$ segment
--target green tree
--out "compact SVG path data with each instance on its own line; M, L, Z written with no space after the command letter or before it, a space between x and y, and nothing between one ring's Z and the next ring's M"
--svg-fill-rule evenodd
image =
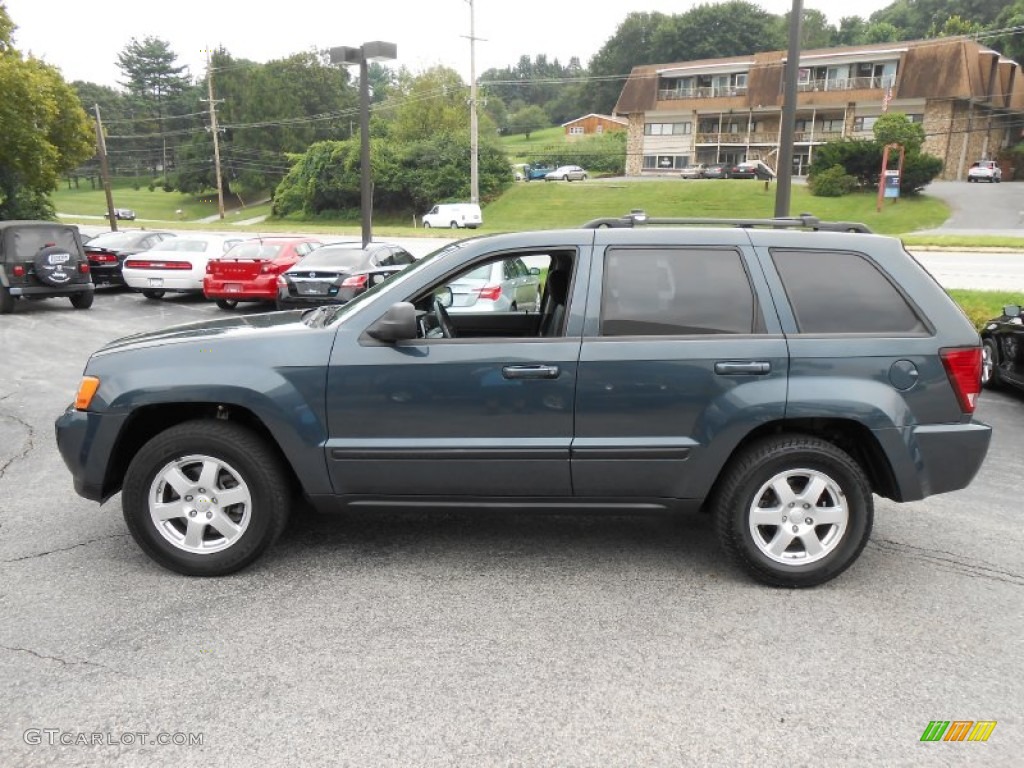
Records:
M977 22L971 21L963 18L959 15L954 15L947 18L941 26L934 25L928 29L927 38L939 37L948 37L972 35L983 31L983 25Z
M436 132L440 133L466 131L468 136L469 123L468 87L456 71L448 67L436 66L417 75L413 75L404 69L400 72L396 89L399 96L398 104L391 112L389 129L391 137L400 142L409 142L425 138Z
M731 0L718 4L700 4L684 14L667 17L652 34L652 44L656 62L671 62L736 56L785 48L787 38L781 18L766 11L754 4L743 0Z
M659 62L654 53L653 42L654 34L667 17L660 13L634 12L627 15L617 28L615 33L589 61L589 71L591 79L587 94L588 98L581 112L610 113L618 98L625 80L634 66Z
M543 109L535 105L529 105L509 116L508 133L512 135L524 134L528 141L530 134L550 126L551 124Z
M862 18L858 16L847 16L840 19L839 26L834 36L833 41L834 45L839 46L850 46L862 44L867 26L867 22Z
M894 42L899 40L908 38L899 28L892 24L885 22L870 22L864 31L863 42L868 44L886 42Z
M907 153L915 154L920 151L925 139L925 133L922 124L911 122L905 114L898 112L888 112L878 117L873 127L873 132L876 142L883 146L894 143L902 145Z
M16 28L3 5L0 5L0 149L0 219L29 218L52 218L54 211L49 195L55 189L61 174L68 172L94 153L94 133L90 122L75 92L62 78L58 70L32 57L24 58L13 46L12 34Z

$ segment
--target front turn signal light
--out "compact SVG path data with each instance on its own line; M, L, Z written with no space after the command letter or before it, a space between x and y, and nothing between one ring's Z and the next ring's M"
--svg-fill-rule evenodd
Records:
M75 400L75 408L78 410L87 410L100 384L100 380L92 376L83 376Z

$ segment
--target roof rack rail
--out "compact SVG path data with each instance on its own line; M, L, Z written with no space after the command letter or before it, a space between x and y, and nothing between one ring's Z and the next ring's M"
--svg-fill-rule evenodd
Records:
M797 228L818 231L830 231L868 233L873 231L864 224L856 222L835 222L823 221L806 212L794 217L735 219L729 218L666 218L650 217L643 210L635 209L626 215L618 218L601 218L592 220L582 225L585 229L608 228L630 228L640 225L715 225L745 228L765 227L770 228Z

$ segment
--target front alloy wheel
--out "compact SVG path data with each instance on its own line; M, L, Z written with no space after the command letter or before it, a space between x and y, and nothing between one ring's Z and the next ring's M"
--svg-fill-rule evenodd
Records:
M276 540L286 524L289 510L289 487L280 461L268 443L247 428L232 422L202 420L182 423L155 436L139 450L126 472L122 496L123 515L132 535L141 548L160 565L186 575L215 576L232 573L251 563Z

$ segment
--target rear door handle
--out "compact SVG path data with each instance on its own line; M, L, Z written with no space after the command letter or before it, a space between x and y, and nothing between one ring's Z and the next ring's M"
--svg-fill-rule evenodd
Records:
M554 379L558 377L560 373L559 367L555 365L511 365L502 367L502 374L505 379Z
M766 374L771 372L771 362L763 361L723 361L715 363L714 368L716 374L723 374L727 375L732 374Z

